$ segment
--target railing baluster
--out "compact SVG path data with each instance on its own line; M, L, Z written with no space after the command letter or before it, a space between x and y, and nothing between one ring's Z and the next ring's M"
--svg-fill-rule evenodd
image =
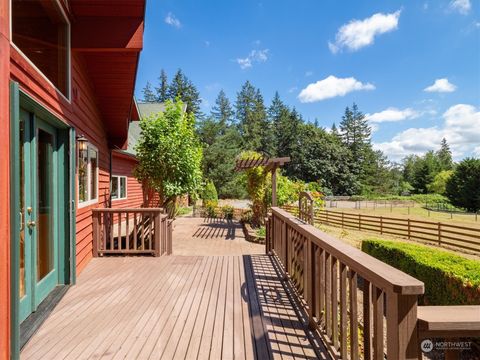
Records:
M347 269L346 264L340 263L340 328L341 336L340 345L341 355L343 359L347 359L347 353L348 333L347 310L348 312L347 303Z
M110 213L109 216L108 226L110 241L110 250L114 250L114 240L113 235L114 217L114 213Z
M372 359L372 331L371 333L372 325L371 305L372 301L372 287L369 281L363 278L363 332L364 354L364 359L368 360Z
M322 249L320 249L319 263L320 265L320 277L319 275L320 283L320 292L319 297L320 299L319 320L322 325L322 326L325 330L325 306L326 300L325 302L326 294L326 286L325 281L326 277L325 262L325 251Z
M328 253L326 253L325 274L326 298L326 302L325 306L326 310L326 316L325 320L326 326L327 336L331 338L332 334L332 326L331 322L332 314L332 285L331 287L332 276L331 255Z
M130 249L130 243L129 245L130 240L129 223L129 213L127 210L125 214L126 218L126 238L125 236L126 242L126 247L127 253Z
M359 360L358 327L358 322L357 299L357 274L353 271L349 269L349 282L350 304L350 354L351 360Z
M374 322L373 326L374 330L373 338L374 346L374 360L384 360L384 350L383 352L384 344L384 294L382 290L376 287L373 287L373 292Z
M121 231L122 227L121 228L122 218L122 214L120 211L117 216L118 216L117 231L117 248L120 252L122 249L122 235Z
M138 215L135 211L133 214L134 220L133 238L133 250L137 250L137 236L138 230L137 219Z
M338 322L338 262L336 258L332 256L332 341L336 350L338 350L339 346L338 327L339 329Z

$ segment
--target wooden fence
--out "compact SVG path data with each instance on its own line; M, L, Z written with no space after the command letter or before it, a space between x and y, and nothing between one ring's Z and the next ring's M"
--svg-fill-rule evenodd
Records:
M105 254L150 254L156 256L167 255L171 254L172 248L172 221L168 219L167 215L163 213L163 209L157 208L138 208L126 209L101 208L92 210L93 222L93 253L94 257Z
M316 222L346 228L355 229L361 231L370 231L382 234L392 235L427 243L431 243L441 246L448 246L464 250L476 252L480 252L480 228L456 225L440 222L422 221L418 220L350 213L326 210L316 210L314 218ZM292 205L283 207L290 212L297 213L298 209Z
M304 223L286 211L274 207L266 223L266 251L272 253L281 265L281 269L288 277L308 314L309 326L319 332L326 345L336 358L357 360L362 359L384 359L385 353L388 359L418 359L417 336L417 296L424 293L424 286L422 282L346 244L331 237L312 226Z

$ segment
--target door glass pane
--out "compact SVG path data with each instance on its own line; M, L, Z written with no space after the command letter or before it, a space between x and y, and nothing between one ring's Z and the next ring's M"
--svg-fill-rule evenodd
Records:
M54 140L53 135L44 131L39 128L38 135L38 147L37 151L38 161L38 186L37 193L38 199L37 230L37 282L47 275L53 268L53 204L53 154Z
M22 115L20 118L20 135L19 148L20 152L19 156L20 160L20 202L19 206L20 210L20 240L20 273L19 275L20 279L19 290L20 300L24 296L26 292L25 287L25 230L24 226L25 210L25 191L24 187L25 183L25 173L24 168L25 164L24 153L24 131L25 125L24 118Z

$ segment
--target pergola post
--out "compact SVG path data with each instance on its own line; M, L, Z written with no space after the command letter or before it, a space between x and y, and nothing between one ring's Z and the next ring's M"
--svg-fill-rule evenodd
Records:
M277 182L276 173L277 167L273 165L272 170L272 206L275 207L277 206Z

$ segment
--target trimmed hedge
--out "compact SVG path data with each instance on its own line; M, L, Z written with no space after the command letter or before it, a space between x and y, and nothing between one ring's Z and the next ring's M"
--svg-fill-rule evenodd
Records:
M419 302L425 305L480 305L480 261L471 260L448 252L421 245L373 239L362 241L362 251L424 282L425 286L425 293Z

